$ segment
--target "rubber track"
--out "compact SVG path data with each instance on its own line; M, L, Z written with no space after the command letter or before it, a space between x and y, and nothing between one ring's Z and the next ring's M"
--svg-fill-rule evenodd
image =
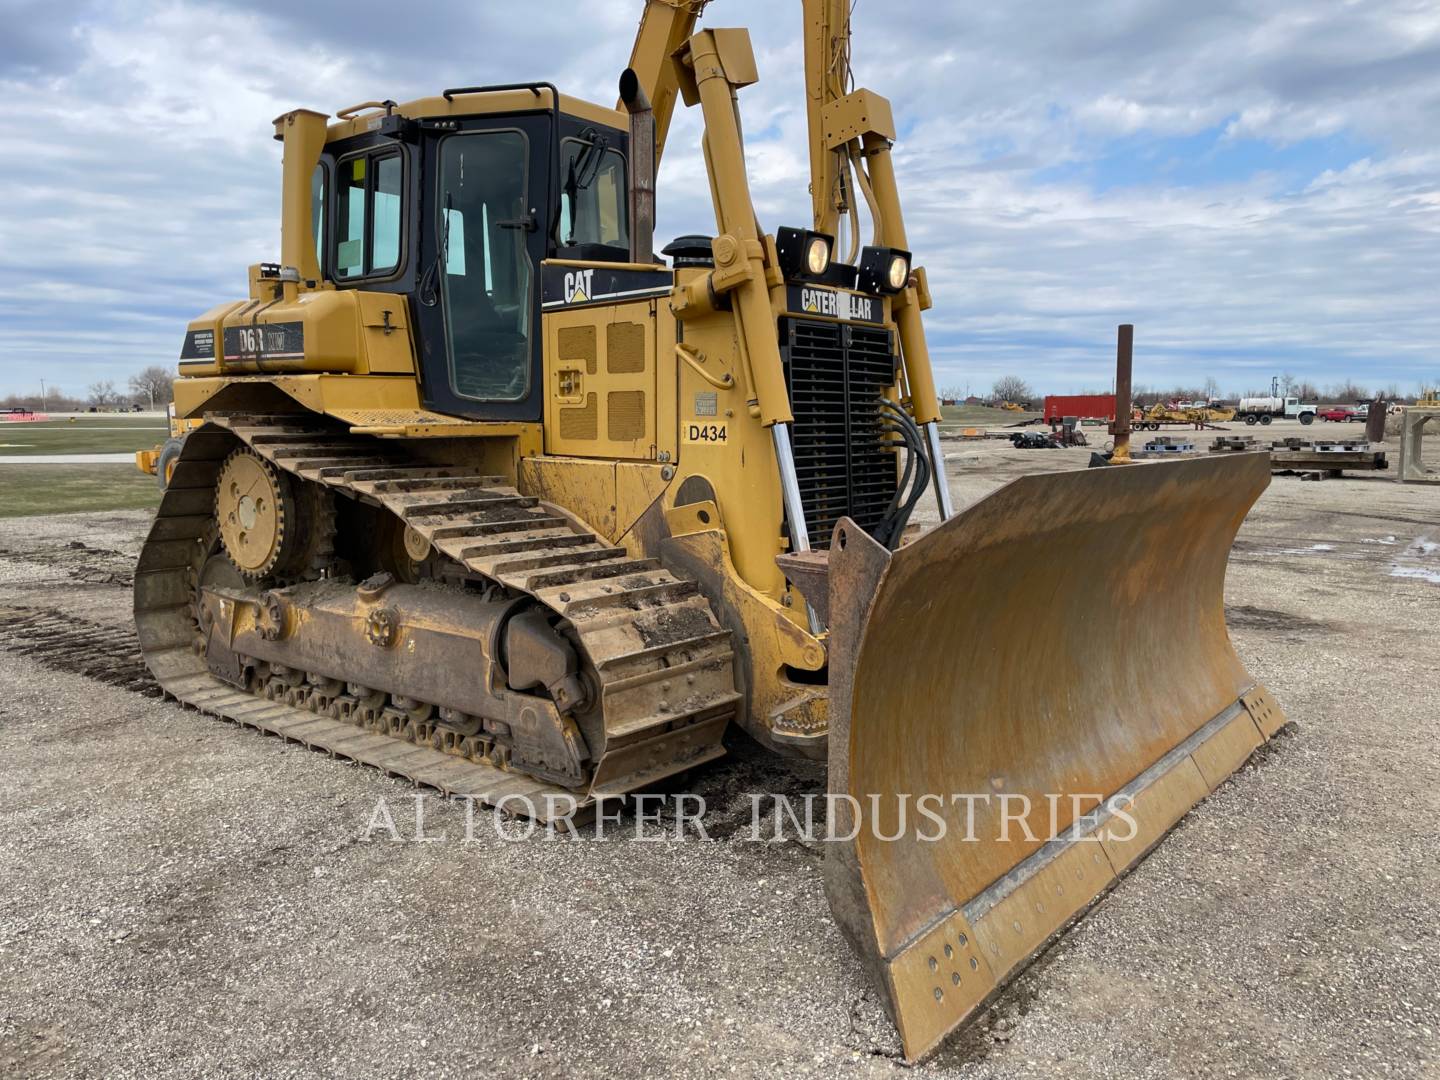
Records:
M302 708L258 699L213 677L196 649L192 604L199 558L214 534L211 500L220 462L239 439L279 469L389 510L466 569L533 597L571 624L601 684L606 755L625 750L625 769L606 772L602 756L594 796L625 792L723 755L719 736L738 707L731 642L694 584L676 578L653 560L639 560L582 528L563 511L521 494L503 478L481 475L468 468L413 460L405 443L353 436L314 417L211 416L209 425L190 435L141 557L136 577L136 618L147 661L163 688L198 708L375 766L452 794L466 794L492 804L509 795L573 795L548 783L318 717ZM347 751L359 736L387 743L363 748L364 758Z

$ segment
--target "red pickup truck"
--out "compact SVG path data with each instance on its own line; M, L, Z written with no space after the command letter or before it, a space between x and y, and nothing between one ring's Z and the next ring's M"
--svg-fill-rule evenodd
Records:
M1347 422L1358 418L1355 410L1345 407L1335 407L1321 412L1317 415L1323 420L1330 422Z

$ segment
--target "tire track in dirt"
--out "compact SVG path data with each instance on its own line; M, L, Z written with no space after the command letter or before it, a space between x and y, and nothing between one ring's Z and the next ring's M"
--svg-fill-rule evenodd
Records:
M163 697L163 691L150 674L144 662L133 627L100 624L55 611L23 606L0 605L0 651L32 658L48 669L83 676L151 698Z

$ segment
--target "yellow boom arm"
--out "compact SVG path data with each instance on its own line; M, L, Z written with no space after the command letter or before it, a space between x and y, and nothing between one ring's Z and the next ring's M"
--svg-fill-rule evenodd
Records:
M854 262L858 249L858 213L849 190L852 176L866 202L872 222L872 245L910 251L890 151L896 132L888 100L864 88L846 92L850 81L850 5L848 0L803 0L807 102L814 224L817 230L835 237L842 212L849 215L851 241L848 262ZM939 408L921 314L931 304L924 269L916 267L906 288L892 301L914 420L926 429L933 457L939 462L938 435ZM950 517L949 494L938 481L944 471L936 465L937 493L944 517Z
M693 33L698 18L708 0L647 0L632 50L629 66L637 78L639 87L652 105L655 126L654 153L656 171L659 165L679 89L679 82L672 56L682 48ZM623 100L618 108L624 109Z

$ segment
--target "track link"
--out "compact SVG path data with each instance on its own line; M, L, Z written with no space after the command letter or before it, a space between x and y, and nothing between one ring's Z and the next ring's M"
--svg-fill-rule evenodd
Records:
M637 559L579 525L564 511L518 492L506 478L484 475L463 466L417 461L404 443L356 436L316 418L219 415L190 435L141 556L135 586L137 628L147 663L165 689L195 707L369 764L450 794L464 794L495 805L509 796L580 796L581 802L634 790L722 755L721 734L739 706L731 641L694 584L677 578L655 560ZM389 511L449 560L508 589L531 596L568 623L598 679L605 745L590 748L596 764L588 791L574 792L485 763L366 731L340 720L317 717L305 695L293 699L306 707L258 699L212 676L199 652L193 608L199 561L215 534L210 499L222 459L242 443L280 470Z

